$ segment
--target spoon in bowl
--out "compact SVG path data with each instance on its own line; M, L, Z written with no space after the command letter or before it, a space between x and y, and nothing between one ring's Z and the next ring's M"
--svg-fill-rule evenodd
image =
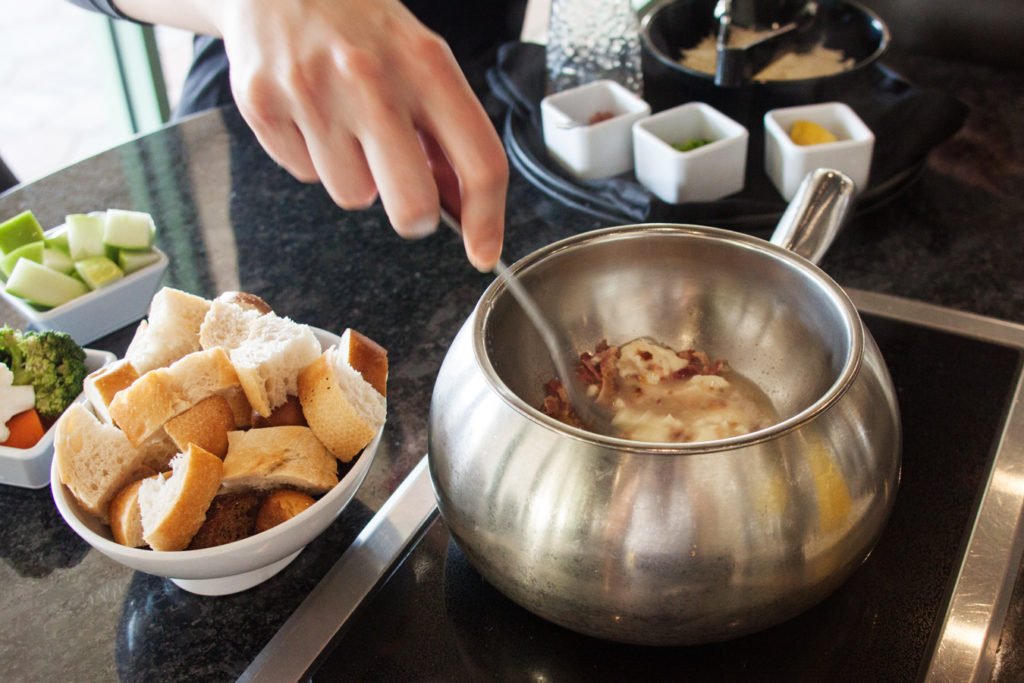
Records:
M492 271L522 308L538 332L553 362L557 375L566 391L570 404L589 432L605 435L613 435L615 431L611 424L611 415L605 407L597 403L587 392L587 387L576 370L579 356L568 339L553 325L547 320L534 299L516 277L510 273L505 263L499 257ZM440 220L462 238L463 233L461 223L447 210L441 207Z

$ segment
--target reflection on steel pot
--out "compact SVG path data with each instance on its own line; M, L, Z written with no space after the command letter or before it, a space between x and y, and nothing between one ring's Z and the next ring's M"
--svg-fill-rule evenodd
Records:
M899 476L901 434L895 391L881 355L845 293L805 257L753 237L713 228L661 224L625 226L578 235L541 249L511 266L551 321L564 327L576 350L591 348L602 337L615 344L648 335L676 348L702 348L756 382L771 397L782 421L770 428L726 440L686 444L645 443L600 436L562 424L539 412L544 381L554 374L537 334L499 280L489 287L452 344L437 379L430 412L429 462L441 514L460 547L485 579L522 606L572 630L617 641L646 644L688 644L728 639L771 626L802 612L832 592L863 562L881 533L893 503ZM832 235L852 190L842 174L819 172L815 187L797 197L773 240L820 258L831 238L818 239L817 227Z

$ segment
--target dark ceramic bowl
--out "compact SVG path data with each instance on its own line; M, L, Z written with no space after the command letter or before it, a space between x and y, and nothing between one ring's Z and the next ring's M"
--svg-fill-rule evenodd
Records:
M715 86L713 75L684 67L679 61L682 50L692 48L715 30L713 12L715 0L671 0L653 8L643 17L642 38L645 97L655 112L693 100L707 102L745 125L759 125L764 112L774 108L806 104L837 99L846 89L857 86L870 78L869 68L888 48L890 37L886 24L872 11L854 2L820 0L817 20L825 48L840 50L855 63L851 69L838 74L810 79L758 82L730 88Z

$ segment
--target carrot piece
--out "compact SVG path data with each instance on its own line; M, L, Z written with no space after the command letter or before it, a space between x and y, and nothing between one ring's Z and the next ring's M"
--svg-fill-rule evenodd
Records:
M6 423L10 433L8 439L0 445L16 448L32 448L43 436L45 431L38 413L34 408L16 414Z

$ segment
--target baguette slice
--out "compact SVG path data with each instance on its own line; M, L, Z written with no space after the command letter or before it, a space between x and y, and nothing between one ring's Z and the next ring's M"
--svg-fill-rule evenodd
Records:
M143 531L141 517L141 512L138 502L138 492L143 480L139 479L124 487L112 500L109 507L110 525L113 538L117 543L130 547L144 547L146 543L143 537ZM164 477L169 476L169 472L152 476L156 477Z
M164 430L173 441L180 452L185 452L189 443L193 443L221 458L227 454L227 434L235 429L235 417L231 406L224 396L216 394L200 401L190 408L164 423Z
M199 338L202 349L207 349L219 346L229 351L239 346L248 339L250 327L255 319L265 313L251 307L246 307L225 299L218 298L211 303L200 328Z
M338 483L336 460L307 426L277 426L228 433L229 447L224 463L223 486L226 491L249 490L264 490L283 487L292 487L315 495L326 492Z
M59 479L70 491L84 510L107 522L110 502L119 491L132 481L155 473L147 464L151 452L146 448L137 448L130 443L122 431L111 425L100 422L93 413L80 403L70 405L57 423L54 444L56 462Z
M148 318L145 325L141 325L126 352L125 356L141 375L153 369L164 367L193 352L200 350L199 333L200 327L210 306L210 302L203 298L174 288L164 287L156 293L151 301Z
M260 306L239 300L237 296L227 296L213 301L200 329L200 342L204 348L222 347L228 351L252 410L264 417L269 416L274 408L284 403L287 395L296 393L296 374L320 354L321 348L311 328L275 314L264 304Z
M253 411L242 387L238 385L227 390L221 394L228 403L234 416L235 427L239 429L247 428L252 426L252 419Z
M128 387L139 378L139 374L133 365L125 358L98 369L88 375L83 382L83 390L92 407L103 422L110 423L109 405L118 392Z
M139 487L138 496L144 540L153 550L170 551L186 549L193 537L203 524L207 510L220 487L223 464L220 458L191 443L187 452L177 455L171 462L172 473L170 477L156 477L145 479Z
M388 361L386 349L368 337L355 330L348 328L342 334L339 346L348 363L361 374L366 381L379 393L386 397L386 385L388 374Z
M109 407L111 418L134 445L139 445L154 434L167 421L185 411L203 399L238 385L238 378L226 352L220 348L190 353L166 368L159 368L146 373L126 389L117 393Z
M344 352L339 346L328 349L313 363L298 375L298 393L305 417L314 434L341 462L348 462L368 444L384 423L386 414L386 399L366 381L359 372L346 362Z
M274 408L284 403L288 395L297 393L297 377L300 371L317 359L321 352L321 347L310 327L295 322L288 318L269 313L255 317L250 326L247 339L238 346L230 351L230 357L246 395L254 411L267 418Z

